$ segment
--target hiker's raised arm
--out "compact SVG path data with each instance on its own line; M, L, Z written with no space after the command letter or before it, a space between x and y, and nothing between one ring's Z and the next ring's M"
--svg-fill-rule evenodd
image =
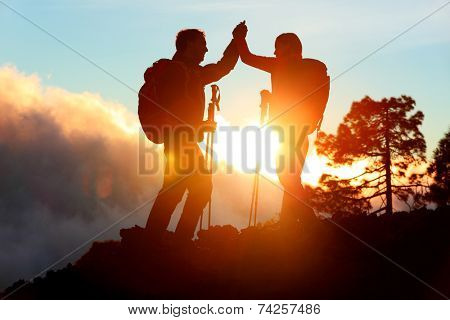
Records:
M241 57L241 61L248 65L253 67L270 73L273 69L275 64L275 58L271 57L258 56L250 52L247 42L246 43L247 27L244 21L237 26L233 32L233 36L240 56Z
M238 60L239 56L234 40L232 40L224 51L223 56L217 63L213 63L206 65L202 68L202 73L201 75L203 82L205 85L219 80L226 75L232 70L233 70Z

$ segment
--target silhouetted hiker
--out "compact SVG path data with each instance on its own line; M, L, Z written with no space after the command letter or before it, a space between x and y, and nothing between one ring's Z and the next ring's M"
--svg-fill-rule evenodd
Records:
M302 59L302 45L298 36L293 33L285 33L278 36L275 42L275 57L267 57L255 55L250 52L246 40L247 28L244 21L236 27L234 34L241 59L245 64L267 72L271 74L272 88L272 94L269 112L270 122L279 130L280 138L280 152L277 158L277 172L279 179L285 190L283 198L280 218L282 225L287 226L295 225L300 213L300 220L307 223L316 221L314 211L304 203L304 189L301 182L301 174L308 149L308 135L315 131L320 124L325 106L328 99L329 85L329 79L326 66L322 62L312 59Z
M148 95L155 99L165 110L159 109L157 117L161 117L166 129L163 136L155 137L150 131L146 132L149 139L158 143L164 142L164 151L166 162L163 186L153 205L146 225L146 229L152 237L159 238L168 227L173 211L182 199L185 192L189 191L179 223L176 228L175 235L178 240L189 240L193 238L199 219L210 198L212 190L212 183L211 176L207 169L204 157L197 143L203 140L203 135L199 133L204 123L203 119L205 104L205 96L204 89L205 85L219 80L230 72L236 64L238 59L238 53L233 39L225 50L222 59L216 63L200 66L208 49L204 33L196 29L187 29L179 32L176 38L176 52L171 60L161 59L145 72L146 85L141 89L140 106L142 99L143 108L139 115L142 123L145 123L145 97Z

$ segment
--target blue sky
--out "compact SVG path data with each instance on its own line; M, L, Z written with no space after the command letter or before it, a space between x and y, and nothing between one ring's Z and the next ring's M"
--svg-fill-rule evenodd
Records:
M146 67L159 58L170 57L174 51L174 36L178 30L188 27L197 27L205 30L209 49L205 62L217 60L230 39L232 27L245 18L249 28L248 41L251 49L260 54L272 55L275 37L282 32L296 32L302 39L305 57L313 57L323 61L328 65L330 76L334 77L446 2L444 1L331 1L172 1L123 1L115 0L73 1L61 0L57 1L1 0L15 9L137 90L142 86L142 75ZM410 95L416 99L418 108L426 114L423 129L430 154L450 124L448 114L450 95L450 4L431 17L338 79L334 81L323 127L324 131L333 131L348 110L352 101L361 99L366 94L376 99L386 96ZM135 93L90 64L29 23L0 4L0 65L13 63L21 72L38 74L45 85L57 86L75 92L89 91L101 94L105 99L122 103L132 112L137 111L137 97ZM268 75L239 63L235 70L219 83L223 93L222 114L231 124L244 125L258 118L259 90L271 87Z

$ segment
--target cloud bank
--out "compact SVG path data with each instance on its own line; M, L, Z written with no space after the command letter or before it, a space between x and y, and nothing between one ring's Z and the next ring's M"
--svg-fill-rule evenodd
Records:
M160 182L160 176L139 176L137 166L138 129L134 116L121 105L105 101L98 95L87 93L74 94L58 88L43 88L37 75L24 75L12 66L2 66L0 70L0 170L1 175L0 190L0 263L2 271L0 275L0 289L15 279L32 276L108 226L157 192ZM124 225L143 220L150 204L136 217L132 217ZM114 229L104 236L118 235L118 230Z

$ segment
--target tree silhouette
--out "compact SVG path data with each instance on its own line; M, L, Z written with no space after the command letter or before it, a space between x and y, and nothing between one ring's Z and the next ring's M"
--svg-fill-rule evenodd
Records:
M427 198L432 201L436 203L440 206L444 206L450 204L450 172L449 168L450 164L450 129L440 141L439 140L438 146L435 150L433 154L433 160L428 169L428 173L433 176L434 181L430 188Z
M389 214L393 213L392 199L394 194L400 200L407 202L410 196L414 194L414 188L421 185L422 174L410 173L414 167L424 163L426 146L424 138L419 129L424 117L420 110L410 115L415 106L415 101L410 97L403 95L398 98L384 98L380 101L376 101L367 96L358 102L353 102L351 109L339 126L336 135L320 133L316 142L318 154L327 156L330 160L329 165L336 167L343 165L351 165L362 160L367 161L367 166L363 173L348 179L341 179L332 175L324 175L321 179L321 184L325 188L319 188L318 192L330 195L344 208L358 204L359 211L367 211L371 209L370 199L381 198L382 204L380 208L372 213L384 212Z
M351 187L348 180L339 180L329 175L324 174L321 178L321 185L326 185L326 187L322 187L320 186L313 188L307 185L305 187L305 191L311 205L320 212L331 213L334 219L347 216L351 214L359 214L368 213L372 207L369 201L361 198L359 190Z

